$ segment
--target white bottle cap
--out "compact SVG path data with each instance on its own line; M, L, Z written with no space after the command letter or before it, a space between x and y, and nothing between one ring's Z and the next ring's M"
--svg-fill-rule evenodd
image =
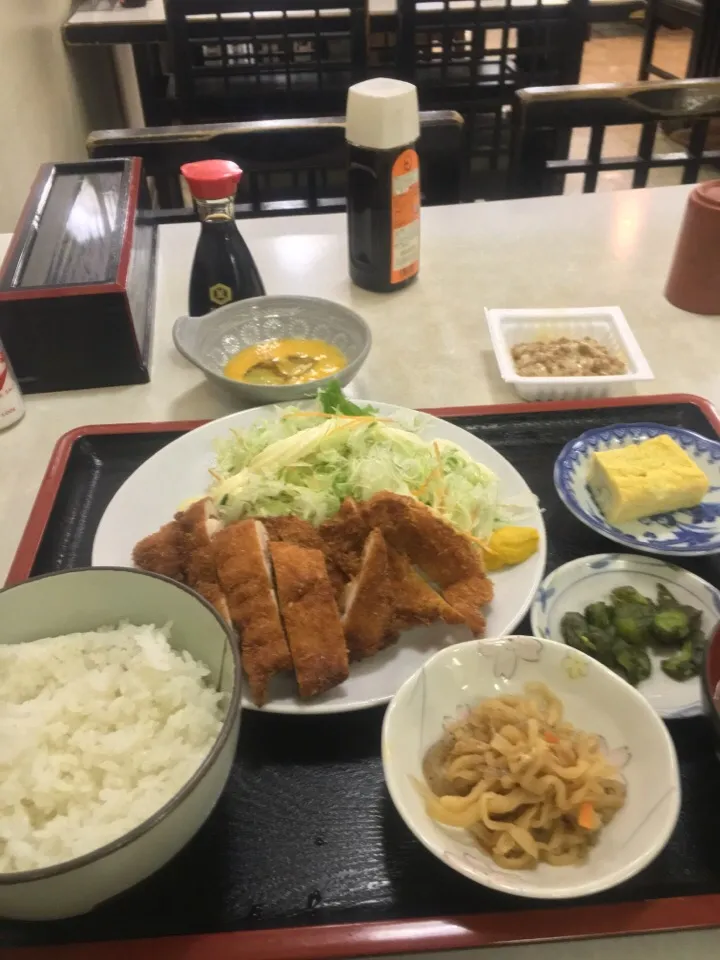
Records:
M348 91L346 125L346 138L349 143L363 148L386 150L412 143L419 138L419 118L417 88L408 82L387 78L375 78L352 85Z

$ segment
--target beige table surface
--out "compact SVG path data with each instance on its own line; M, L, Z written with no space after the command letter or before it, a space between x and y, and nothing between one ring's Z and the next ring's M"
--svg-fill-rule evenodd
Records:
M376 295L354 288L347 278L344 216L336 215L244 221L240 224L270 292L326 296L352 306L364 315L373 330L373 351L353 386L353 395L415 407L513 402L515 394L499 379L484 321L483 307L543 306L548 307L619 305L624 311L657 377L640 388L642 393L689 392L704 395L720 407L720 319L685 314L665 302L662 292L688 188L669 187L622 192L424 209L421 276L416 284L394 295ZM16 426L0 434L0 583L4 579L55 441L62 433L83 424L216 417L233 411L233 404L173 349L170 332L173 321L186 307L188 277L198 228L192 224L161 226L152 379L148 385L32 396L27 398L27 416ZM472 951L483 960L694 960L720 956L720 930L607 941ZM0 235L0 254L10 239Z

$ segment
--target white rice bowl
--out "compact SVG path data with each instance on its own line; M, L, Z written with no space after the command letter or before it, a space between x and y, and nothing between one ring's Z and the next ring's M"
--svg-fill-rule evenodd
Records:
M124 622L115 627L16 644L0 644L0 873L35 870L77 858L120 838L152 816L179 792L206 758L219 734L227 711L226 697L207 684L209 669L185 651L174 650L168 642L170 627L136 626Z

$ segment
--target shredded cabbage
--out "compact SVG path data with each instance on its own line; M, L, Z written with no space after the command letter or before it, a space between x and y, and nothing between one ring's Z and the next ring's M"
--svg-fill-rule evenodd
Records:
M347 496L363 501L381 490L416 497L461 530L480 538L488 538L500 515L498 479L490 469L474 461L463 449L448 440L426 441L417 435L416 426L370 417L313 416L289 410L273 418L256 422L247 431L237 432L216 444L218 481L208 490L225 522L232 522L245 516L297 515L317 524L334 515Z

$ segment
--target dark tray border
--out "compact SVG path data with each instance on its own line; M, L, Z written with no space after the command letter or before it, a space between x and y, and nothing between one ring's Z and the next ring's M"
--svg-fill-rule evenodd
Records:
M720 894L583 907L536 909L496 914L279 928L202 935L0 950L0 960L208 960L344 960L351 957L448 950L706 928L720 926ZM54 449L8 575L6 586L28 578L48 520L74 443L85 436L191 430L207 420L89 425L78 427L61 436ZM720 417L709 400L690 394L668 394L574 401L436 408L423 411L437 416L494 415L682 403L696 405L720 434Z

